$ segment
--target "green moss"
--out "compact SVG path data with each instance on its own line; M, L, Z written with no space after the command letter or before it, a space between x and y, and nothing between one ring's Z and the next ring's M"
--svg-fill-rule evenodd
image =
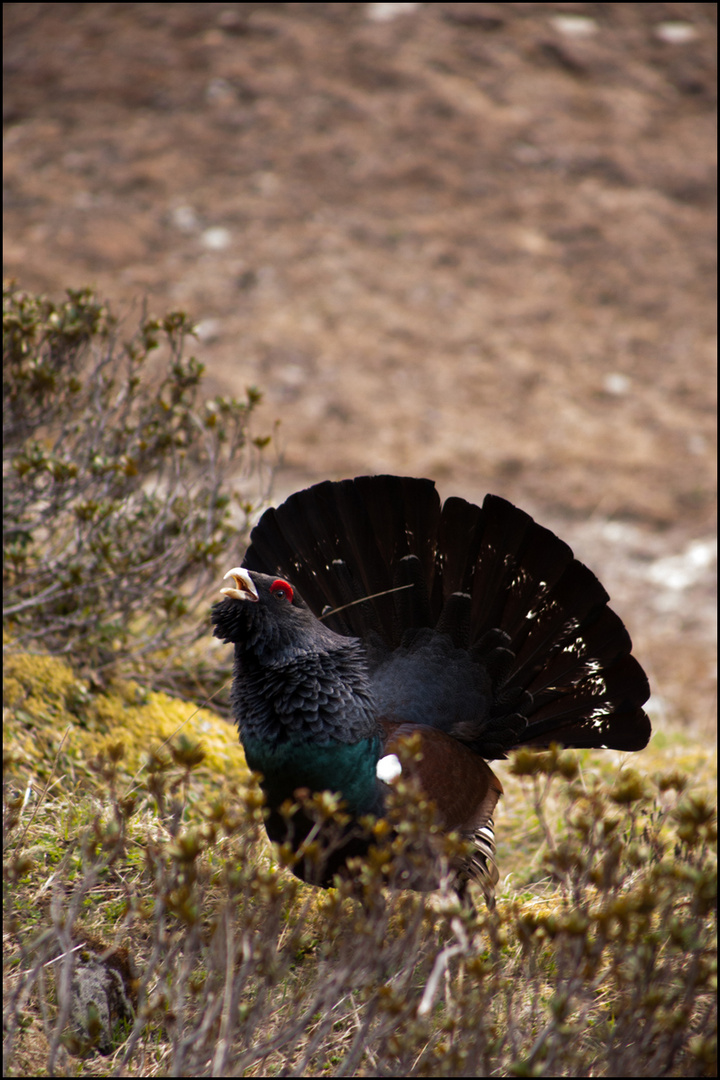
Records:
M200 745L206 756L198 771L219 783L224 778L232 788L246 784L249 774L235 728L212 712L161 693L147 692L132 682L119 683L105 692L92 692L84 681L78 678L70 664L55 657L22 654L7 657L4 675L5 720L4 727L5 747L10 756L10 767L31 767L37 776L48 775L63 737L67 733L63 749L66 761L78 763L120 742L123 749L122 765L125 771L133 775L140 769L149 752L160 750L167 741L176 742L181 735L191 743ZM62 786L64 777L73 783L76 777L70 769L60 769L56 782Z
M54 710L62 712L66 709L67 703L77 688L78 681L70 665L56 657L33 654L18 654L7 656L4 666L3 686L5 707L23 706L32 716Z

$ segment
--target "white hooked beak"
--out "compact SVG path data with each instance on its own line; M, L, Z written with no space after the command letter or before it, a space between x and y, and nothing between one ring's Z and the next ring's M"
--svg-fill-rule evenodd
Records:
M225 587L220 590L221 594L229 598L240 600L248 600L254 602L259 601L259 596L255 585L250 576L249 572L243 568L236 567L227 572L223 580L232 577L235 581L235 587Z

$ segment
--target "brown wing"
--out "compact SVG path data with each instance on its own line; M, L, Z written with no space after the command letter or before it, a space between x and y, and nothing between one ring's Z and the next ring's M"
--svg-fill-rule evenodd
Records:
M384 754L398 754L402 740L412 736L421 738L421 757L411 765L412 771L426 795L436 804L442 825L448 831L454 830L472 841L475 849L470 859L457 866L461 894L470 878L477 880L483 890L489 907L494 907L494 888L499 876L494 860L495 848L492 814L503 791L500 781L481 757L449 735L433 727L387 723Z

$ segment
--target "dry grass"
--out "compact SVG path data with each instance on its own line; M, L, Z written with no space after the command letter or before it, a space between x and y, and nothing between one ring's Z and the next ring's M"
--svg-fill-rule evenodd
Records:
M383 848L362 870L359 887L317 892L293 879L264 839L260 789L199 761L193 737L156 753L147 732L148 764L136 778L137 708L126 700L114 709L92 694L58 725L58 705L28 691L22 697L14 684L6 719L5 1011L7 1075L105 1075L715 1075L715 817L711 799L701 792L714 784L714 762L698 752L692 778L673 763L687 751L671 739L647 753L653 777L622 766L612 754L519 754L509 766L509 815L499 814L501 892L496 914L463 911L449 891L426 896L384 890L382 876L408 858L415 832L427 829L432 810L418 803L406 807L406 847ZM103 754L76 753L78 735L91 727Z

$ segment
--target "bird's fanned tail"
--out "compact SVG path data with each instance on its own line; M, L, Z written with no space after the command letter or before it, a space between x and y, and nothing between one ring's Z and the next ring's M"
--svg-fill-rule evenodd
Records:
M376 663L398 648L410 646L424 629L439 630L489 671L495 665L491 716L480 716L474 733L465 721L454 733L484 757L500 757L519 745L547 746L557 740L568 746L638 750L648 743L650 723L642 708L650 693L646 675L631 654L631 640L620 618L607 605L608 595L593 573L575 558L570 547L524 512L498 496L487 495L481 508L457 497L449 498L442 506L432 481L388 476L368 476L336 483L324 482L292 496L277 509L267 511L254 529L244 565L253 570L290 577L316 615L381 591L400 590L347 608L325 620L333 630L363 639ZM502 716L507 718L506 738L502 737Z

